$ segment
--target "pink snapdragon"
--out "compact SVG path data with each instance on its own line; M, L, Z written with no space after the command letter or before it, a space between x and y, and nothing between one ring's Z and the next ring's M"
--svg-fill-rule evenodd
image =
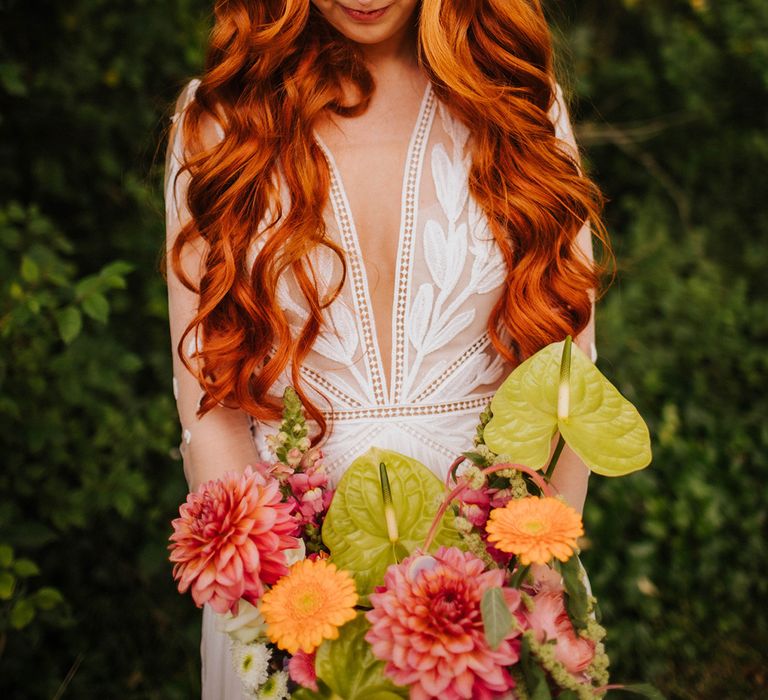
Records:
M524 613L528 623L534 631L538 642L556 641L555 650L555 658L564 665L569 672L575 675L583 673L588 667L595 655L595 642L578 635L573 627L565 607L563 591L553 590L547 586L533 597L533 609Z
M313 691L318 692L317 676L315 666L315 659L316 651L309 654L299 649L290 659L288 665L288 672L291 679L296 683Z
M483 488L479 489L467 489L463 491L460 497L460 514L473 525L479 528L483 528L488 520L491 501L487 490Z

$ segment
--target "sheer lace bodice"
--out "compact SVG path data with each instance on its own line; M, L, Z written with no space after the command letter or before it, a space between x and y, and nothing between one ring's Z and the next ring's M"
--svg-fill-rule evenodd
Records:
M375 261L365 260L343 179L332 153L317 133L316 138L328 161L331 177L330 199L325 216L328 235L343 249L349 270L341 294L325 311L325 326L301 368L301 376L328 419L331 432L323 448L335 480L355 456L374 444L407 452L421 459L441 476L454 456L470 446L474 423L509 369L492 347L486 330L489 313L501 294L506 266L489 230L485 214L467 191L470 131L451 115L428 84L412 131L403 173L399 238L392 299L383 299L372 291L369 270ZM316 247L308 260L321 291L333 289L341 277L341 263L328 247ZM297 332L305 317L303 298L289 273L281 279L277 296ZM194 397L177 395L183 425L182 454L195 438L193 402L199 400L200 388L184 383ZM264 438L277 426L250 421L251 433L260 457L270 459ZM574 143L565 110L559 98L553 113L560 137L567 146ZM174 191L169 177L166 195L170 231L183 191ZM381 344L376 321L390 322L389 346ZM167 173L173 175L182 151L177 139ZM258 237L251 252L251 263L265 239ZM171 293L171 321L180 312ZM192 80L185 95L188 102L198 83ZM271 392L280 396L286 380L275 385ZM176 373L188 374L176 358Z
M469 436L435 428L455 424L455 417L479 414L504 371L500 359L492 352L485 328L490 309L497 299L504 276L504 262L489 233L482 213L467 194L467 130L449 115L428 84L410 140L403 179L400 229L392 299L377 299L371 291L370 278L341 174L329 148L317 137L329 163L331 175L331 210L327 219L327 232L344 249L349 274L340 296L328 309L326 326L301 369L302 377L315 391L321 406L325 405L322 394L331 402L327 412L334 425L326 450L331 468L336 474L356 455L375 443L403 448L415 440L430 447L430 462L445 461L465 447ZM341 264L327 248L317 248L311 263L321 284L331 285L341 278ZM299 328L304 314L297 291L289 278L279 288L279 298ZM391 323L389 348L381 343L375 320Z

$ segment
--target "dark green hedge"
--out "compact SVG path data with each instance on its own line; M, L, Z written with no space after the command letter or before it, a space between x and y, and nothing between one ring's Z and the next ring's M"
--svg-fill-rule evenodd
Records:
M164 236L161 193L163 140L172 103L180 87L201 63L212 3L195 0L71 0L66 3L0 0L0 560L0 696L11 698L192 698L198 691L199 614L173 587L164 549L170 521L185 490L177 453L178 429L170 388L170 348L159 256ZM591 546L583 555L603 609L616 680L652 680L672 698L753 698L768 695L766 668L768 437L768 305L764 291L768 236L764 178L768 164L768 7L762 0L573 0L548 3L576 103L573 111L588 163L610 198L607 212L618 259L618 278L597 310L599 365L647 417L654 439L654 464L644 472L614 481L593 475L585 515Z

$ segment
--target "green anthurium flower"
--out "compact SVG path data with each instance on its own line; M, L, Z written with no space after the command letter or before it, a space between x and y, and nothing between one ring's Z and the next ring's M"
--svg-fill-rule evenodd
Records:
M428 468L416 460L395 452L374 447L356 459L341 478L322 528L322 539L331 552L331 559L339 568L347 570L354 576L358 591L364 599L382 581L387 567L403 558L422 545L445 493L444 485ZM443 545L464 547L453 525L454 515L449 511L445 516L435 538L433 548ZM382 473L386 475L388 493L385 500L382 496Z
M646 467L651 461L650 437L647 426L635 408L604 376L577 345L570 346L570 372L563 371L565 341L548 345L515 368L496 393L491 403L492 418L483 431L484 442L494 453L508 455L512 461L537 469L542 468L549 458L552 438L558 430L565 441L593 472L606 476L620 476Z

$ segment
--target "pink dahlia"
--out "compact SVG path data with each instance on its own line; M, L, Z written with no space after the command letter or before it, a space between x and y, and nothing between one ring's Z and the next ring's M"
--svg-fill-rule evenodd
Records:
M487 589L504 585L504 571L497 569L485 572L482 559L458 549L441 547L433 557L414 555L387 569L384 585L369 596L373 609L365 615L372 625L366 636L376 657L387 662L385 671L398 685L409 687L412 700L439 698L443 700L471 699L485 700L502 694L516 685L506 668L519 659L519 630L512 630L494 651L486 642L480 608L482 597ZM517 614L520 603L519 591L505 591L505 598L513 613Z
M565 608L563 592L544 589L533 597L533 610L524 612L530 626L534 630L537 641L544 642L555 639L555 658L562 663L569 672L576 675L586 670L595 655L595 642L580 636L575 631Z
M242 597L255 606L264 591L263 584L272 584L288 572L284 552L298 547L298 540L290 535L295 529L295 521L291 514L291 506L281 502L279 482L248 466L242 474L228 472L222 478L204 483L194 493L190 493L180 508L180 517L172 521L174 531L170 538L170 560L174 562L173 575L178 582L178 590L182 593L191 588L191 594L198 607L208 602L217 613L237 612L237 603Z

